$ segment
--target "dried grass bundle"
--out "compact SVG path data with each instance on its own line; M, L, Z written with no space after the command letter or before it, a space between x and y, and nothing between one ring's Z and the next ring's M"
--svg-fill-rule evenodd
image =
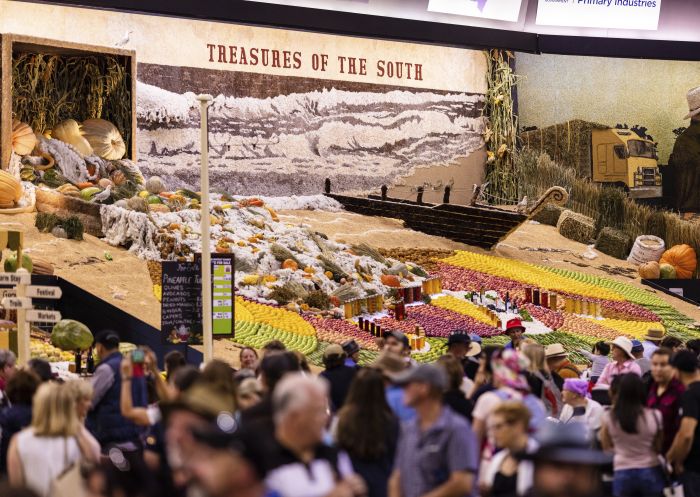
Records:
M595 248L601 252L616 258L619 259L626 259L631 249L631 239L627 234L619 230L609 227L605 227L600 232L596 241Z

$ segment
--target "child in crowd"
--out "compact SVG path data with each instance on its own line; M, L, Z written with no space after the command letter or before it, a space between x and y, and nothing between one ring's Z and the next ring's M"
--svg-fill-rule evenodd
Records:
M595 384L602 373L605 367L610 361L609 357L610 349L610 345L604 341L600 341L595 344L591 353L584 349L580 349L579 352L588 358L592 363L590 370L590 381Z

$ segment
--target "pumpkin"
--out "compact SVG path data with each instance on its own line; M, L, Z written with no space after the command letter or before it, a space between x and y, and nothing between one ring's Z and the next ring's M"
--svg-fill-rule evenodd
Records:
M397 288L401 286L399 278L395 275L391 275L383 274L380 279L382 284L386 286L393 287Z
M167 190L162 179L157 176L153 176L146 181L145 187L148 192L155 195L159 194Z
M297 262L291 259L287 259L283 262L282 267L284 269L290 269L295 272L298 268L298 266Z
M660 266L660 275L662 279L676 279L677 278L675 267L670 264L666 263L662 263Z
M21 199L23 192L20 181L11 174L4 170L0 170L0 204L12 206L13 204Z
M84 137L93 149L95 154L106 160L119 160L123 158L126 152L126 146L120 133L116 127L108 121L101 119L88 119L82 123L82 130Z
M313 274L315 273L315 269L314 268L310 266L306 266L304 269L304 272L308 274Z
M11 142L13 151L19 155L27 155L31 153L36 145L37 139L33 131L29 125L14 119L12 125Z
M111 173L110 178L112 182L113 182L115 186L120 186L125 183L127 179L125 175L122 171L118 170L116 170Z
M277 281L277 277L274 275L266 275L263 277L263 281L266 283L273 283Z
M642 279L660 279L660 266L658 262L652 261L640 265L638 272Z
M324 274L328 279L333 280L334 278L334 276L332 272L330 271L325 271Z
M71 145L83 156L90 156L94 154L94 152L90 144L83 135L81 128L77 121L71 119L67 119L56 126L52 131L52 137Z
M675 269L677 278L682 279L691 279L697 268L697 256L695 250L690 246L686 244L674 246L666 251L662 256L660 262L662 264L666 263L672 265Z

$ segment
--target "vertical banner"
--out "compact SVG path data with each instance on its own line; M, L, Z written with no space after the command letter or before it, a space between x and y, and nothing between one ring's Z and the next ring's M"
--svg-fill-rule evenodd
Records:
M235 303L234 294L234 254L226 253L211 253L212 295L212 332L213 336L233 336L235 327L234 316L234 307ZM195 264L200 268L201 260L201 254L197 253L195 256Z

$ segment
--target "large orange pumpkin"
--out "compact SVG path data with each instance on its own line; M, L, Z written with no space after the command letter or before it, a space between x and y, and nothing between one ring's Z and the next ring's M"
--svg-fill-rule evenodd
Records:
M660 264L666 263L672 265L676 270L677 279L688 279L692 277L697 268L697 258L695 250L690 246L686 244L674 246L665 252L661 257Z

